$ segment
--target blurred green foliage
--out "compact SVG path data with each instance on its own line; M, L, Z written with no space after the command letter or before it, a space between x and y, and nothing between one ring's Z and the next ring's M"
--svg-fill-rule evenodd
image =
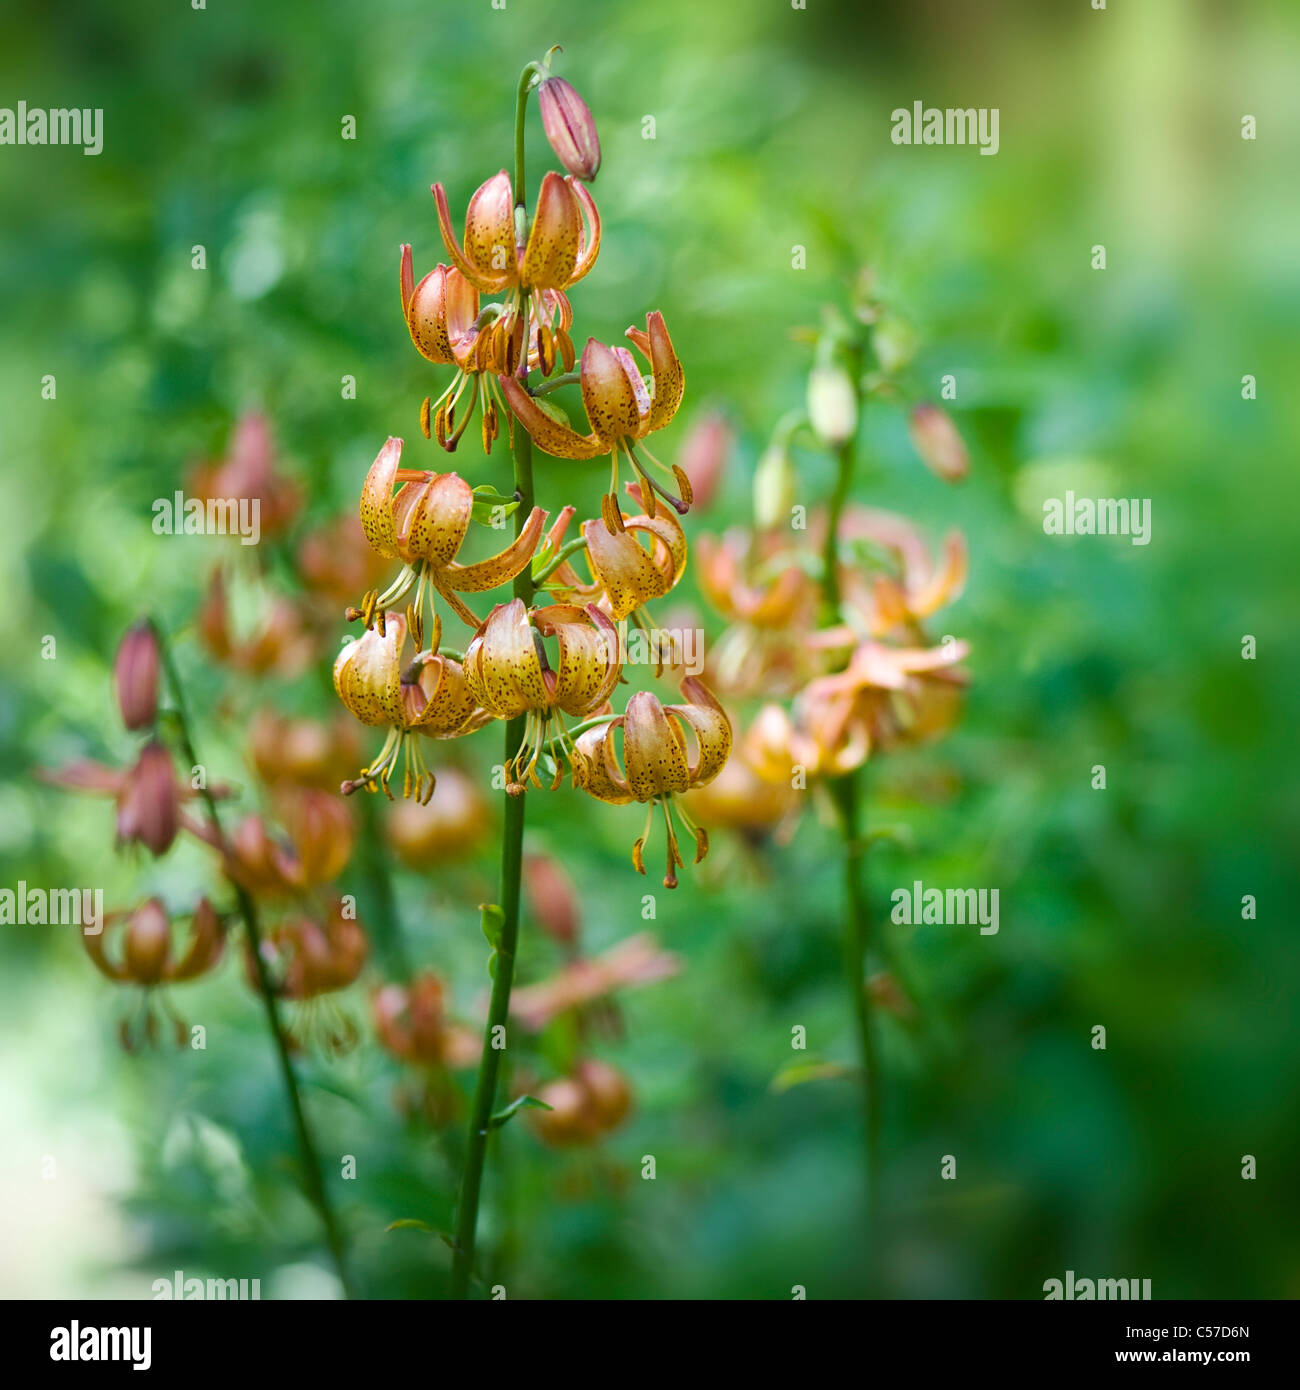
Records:
M1297 475L1297 13L1290 3L1089 5L918 3L488 5L289 0L271 7L44 3L10 6L3 55L5 101L104 108L105 151L0 147L3 473L0 885L102 882L111 907L157 892L179 907L214 883L205 857L184 846L159 863L113 856L110 808L40 786L32 771L80 755L128 759L107 676L120 631L144 610L174 630L213 775L248 786L240 733L254 703L323 714L333 706L322 664L296 682L251 690L210 667L187 626L221 541L154 536L151 510L252 406L266 410L312 523L347 511L385 434L416 438L418 400L446 379L412 352L397 309L397 245L412 240L418 274L441 256L428 184L445 182L458 217L472 188L510 160L512 92L520 65L556 43L603 136L601 260L573 294L579 346L663 309L688 373L688 399L666 451L706 403L722 404L742 433L721 497L695 527L745 519L752 467L776 418L801 401L809 352L791 338L867 264L923 343L913 376L927 396L950 371L974 467L964 486L946 489L914 460L899 409L868 409L857 498L968 535L972 582L943 624L974 645L968 713L945 744L868 768L871 822L910 827L910 847L873 850L870 882L879 919L895 884L991 885L1002 890L1001 931L892 927L929 1002L917 1025L885 1020L885 1210L874 1286L858 1221L858 1111L851 1083L832 1078L772 1093L798 1023L821 1059L853 1056L839 969L840 879L832 830L810 813L790 846L751 850L725 838L675 895L660 893L656 931L687 963L681 977L625 996L625 1037L601 1048L634 1082L635 1115L598 1150L556 1155L513 1121L492 1163L481 1240L513 1297L767 1297L856 1295L1033 1297L1062 1273L1151 1278L1156 1296L1294 1296L1300 1291L1295 970ZM291 1135L257 1002L234 960L176 1000L209 1029L208 1051L122 1056L113 1031L126 997L92 972L72 933L9 926L0 931L7 1292L139 1294L170 1273L262 1278L264 1297L330 1293L316 1222L293 1178ZM367 1294L428 1295L445 1287L447 1250L399 1218L448 1225L459 1127L436 1141L389 1104L399 1069L369 1040L342 1061L304 1056L306 1096ZM561 856L579 887L592 950L641 929L641 881L626 861L637 818L562 793L530 805L530 844ZM487 985L477 905L495 893L492 849L449 873L397 876L397 911L413 958L450 978L457 1014L473 1020ZM1152 498L1153 542L1044 537L1040 501L1064 491ZM1001 152L890 145L890 110L913 102L1001 108ZM539 500L595 508L604 468L540 460ZM559 957L526 919L520 979L541 978ZM457 466L509 491L505 447L484 462L470 444ZM831 484L827 464L802 457L801 500L817 503ZM363 855L352 867L364 921L382 902ZM484 769L497 754L494 731L450 752ZM533 120L531 180L548 164ZM357 1156L357 1180L339 1181L340 1154Z

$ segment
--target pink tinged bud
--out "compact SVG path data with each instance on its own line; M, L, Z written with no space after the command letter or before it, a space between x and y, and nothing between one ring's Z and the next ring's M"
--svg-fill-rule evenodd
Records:
M854 383L846 370L835 362L814 366L809 376L807 392L807 406L809 418L814 431L821 442L828 447L838 447L854 437L857 429L858 405Z
M958 482L966 477L969 467L969 456L963 441L947 412L931 404L920 404L914 408L910 417L909 430L913 444L922 460L937 476L948 482Z
M114 677L119 707L126 729L139 730L152 727L156 717L160 664L160 657L156 634L149 623L140 623L129 629L119 645L114 664Z
M595 178L601 163L601 150L594 119L588 107L571 84L559 77L546 77L537 88L538 103L546 136L555 154L567 171L579 179L590 181Z
M142 843L156 856L162 855L171 846L179 829L180 797L170 754L162 744L154 741L143 749L137 762L127 775L118 804L117 833L120 841Z
M693 425L682 445L677 460L691 483L694 508L706 507L717 492L734 442L733 432L726 418L721 412L711 411Z
M524 881L534 914L547 934L560 944L570 946L576 944L579 933L579 911L574 888L567 874L557 861L547 856L533 854L525 856L523 868Z

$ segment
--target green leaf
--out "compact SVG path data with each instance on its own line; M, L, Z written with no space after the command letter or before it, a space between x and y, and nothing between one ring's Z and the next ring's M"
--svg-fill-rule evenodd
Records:
M435 1227L422 1220L414 1218L403 1218L389 1224L385 1229L385 1233L400 1229L416 1229L429 1234L438 1235L446 1241L447 1237Z
M776 1073L769 1084L769 1091L775 1094L781 1094L799 1085L818 1080L845 1078L854 1074L855 1069L842 1063L822 1062L814 1057L787 1064Z
M499 954L505 918L502 908L494 904L480 904L481 928L484 936L491 948L491 952L488 962L489 977L495 979L496 968Z
M526 1108L539 1108L551 1111L551 1106L537 1098L529 1095L525 1095L518 1098L503 1109L492 1115L489 1124L489 1128L499 1128L505 1124L520 1110Z
M508 516L518 509L519 503L515 498L501 495L491 484L484 484L472 488L472 515L474 520L485 525L493 526L494 516Z

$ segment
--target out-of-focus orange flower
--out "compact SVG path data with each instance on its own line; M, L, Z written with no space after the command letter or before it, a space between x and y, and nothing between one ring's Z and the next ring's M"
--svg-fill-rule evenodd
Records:
M382 556L403 561L404 569L385 595L368 595L362 609L352 616L362 616L368 627L374 615L404 596L413 584L417 586L413 612L421 615L426 583L432 586L468 625L477 628L481 620L457 597L459 592L486 592L514 579L530 562L541 537L547 513L534 507L516 539L498 554L485 560L463 565L455 561L471 526L474 491L459 475L400 469L403 440L390 437L369 470L362 492L360 507L361 524L372 547ZM394 495L395 483L403 484Z
M677 462L689 480L693 494L693 503L698 509L707 507L717 492L735 442L734 431L726 416L719 410L710 410L693 423L678 452Z
M689 676L680 687L687 703L664 706L653 693L644 690L631 696L625 714L580 734L575 742L572 761L576 784L595 798L616 804L647 803L646 825L633 850L633 863L644 874L643 849L650 832L655 804L662 805L667 835L667 868L663 885L670 889L677 885L676 868L683 866L672 816L673 802L683 823L696 841L696 864L708 853L708 837L677 799L686 791L713 781L726 762L731 749L732 729L726 712L702 682ZM614 735L622 731L623 769L619 767Z
M869 572L859 565L841 564L841 586L845 608L860 619L870 637L893 635L913 645L921 635L918 623L961 595L969 569L966 543L960 532L950 531L944 539L940 559L934 560L919 529L905 518L889 512L857 507L846 510L840 529L841 544L864 542L891 556L896 573ZM843 629L834 629L818 638L833 643L842 641Z
M282 715L264 706L255 713L250 724L249 747L252 763L260 779L272 789L284 785L335 790L356 765L360 752L360 742L355 724L342 714L328 721Z
M523 884L534 915L551 938L566 948L575 948L580 932L580 916L576 892L570 877L560 861L554 856L534 853L523 856Z
M283 531L297 514L301 501L299 489L290 481L275 472L274 447L268 422L263 415L254 412L244 415L237 423L226 459L216 463L202 465L195 469L189 481L189 494L203 500L256 500L259 506L260 532L263 537L271 537Z
M377 1034L382 1045L397 1059L419 1066L461 1068L475 1065L480 1054L481 1041L472 1031L448 1020L445 1011L445 990L442 980L430 971L415 976L408 984L390 983L375 991L372 997L372 1010Z
M732 756L714 781L686 794L685 803L694 819L715 829L731 829L752 837L762 836L791 819L798 811L801 800L788 775L773 781L759 774L744 754L744 740L737 754Z
M319 919L305 916L292 917L279 922L263 937L263 954L271 973L274 991L279 997L301 1001L344 989L357 979L368 955L368 942L364 928L357 920L344 916L342 901L335 901L326 916ZM256 989L259 983L251 960L245 959L249 983Z
M619 457L627 455L637 476L647 515L655 516L656 494L683 515L689 508L693 497L689 478L678 465L670 470L652 456L642 441L651 433L665 427L674 417L684 394L684 372L660 312L648 313L645 330L628 328L626 336L651 364L651 384L648 388L634 359L626 348L609 346L591 338L582 353L579 381L591 431L583 436L548 411L517 381L506 376L499 379L507 404L541 449L557 458L588 459L607 454L612 458L611 486L602 502L602 515L610 532L621 529L623 520L618 498ZM676 480L679 496L651 479L637 451L638 444L653 467Z
M511 1012L530 1030L539 1031L558 1015L602 1000L620 989L650 984L676 975L682 968L681 957L661 949L653 933L640 933L625 940L598 956L573 960L551 979L514 990L510 1004Z
M590 1057L578 1063L571 1076L552 1081L539 1090L536 1098L551 1106L549 1110L529 1108L529 1121L540 1139L552 1147L572 1147L593 1143L623 1122L631 1107L631 1089L621 1072L609 1064Z
M492 825L485 797L475 781L456 768L446 768L438 774L437 794L427 805L405 800L390 807L385 822L385 832L389 845L406 865L418 869L467 856L483 842Z
M924 402L914 407L909 419L909 430L912 442L922 460L930 470L946 482L954 483L965 479L969 469L969 456L965 445L951 418L943 409Z
M508 792L521 794L526 782L541 786L535 770L552 737L566 738L561 714L588 716L604 706L620 675L617 632L609 618L595 606L553 605L528 610L519 598L495 607L465 652L465 678L476 701L493 716L504 719L528 716L519 750L506 769ZM552 666L543 639L556 641L556 658ZM559 785L561 766L557 758L553 785Z
M455 738L473 731L491 718L478 708L460 663L432 652L417 652L407 667L402 666L407 633L405 619L389 614L383 631L372 627L342 648L333 669L335 689L346 708L362 723L390 730L379 755L363 770L359 778L341 785L345 795L364 787L382 787L389 796L389 781L405 751L403 794L427 801L433 796L435 777L425 764L415 733L422 733L437 738Z
M304 584L313 594L332 606L347 604L354 595L365 592L381 583L390 568L386 557L381 555L370 545L358 516L348 514L336 518L309 533L299 545L296 556L297 570Z
M215 569L210 579L208 589L197 613L198 632L209 654L220 663L250 675L274 674L288 678L300 673L314 657L318 646L294 603L282 594L270 597L262 602L262 613L252 633L243 638L233 631L225 578L221 570Z

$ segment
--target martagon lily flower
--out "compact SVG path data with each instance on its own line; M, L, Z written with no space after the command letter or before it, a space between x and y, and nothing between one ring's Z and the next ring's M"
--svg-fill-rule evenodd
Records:
M402 658L408 624L400 615L389 615L383 632L373 627L343 647L334 663L334 686L345 707L362 723L390 730L379 754L355 780L342 783L341 791L346 796L361 788L381 788L392 799L389 783L404 753L403 796L415 796L427 803L434 791L435 777L425 764L415 733L440 738L455 738L475 731L491 719L477 706L459 662L430 651L418 652L404 669Z
M403 597L415 583L416 597L408 612L417 645L422 644L422 610L427 586L431 586L469 626L477 628L481 621L456 594L460 592L485 592L515 578L530 563L548 514L535 506L514 542L492 558L469 564L459 564L455 559L469 531L473 512L473 489L458 475L400 468L403 440L389 437L365 478L360 505L361 521L369 542L379 554L403 560L405 566L385 594L368 593L361 608L348 611L350 621L360 616L369 627L378 612L381 632L386 608ZM435 639L430 645L437 647L437 617L435 612ZM403 484L395 495L394 483Z
M499 379L506 402L539 447L553 456L583 460L609 454L612 465L611 485L602 502L602 516L610 533L623 529L624 521L617 497L620 456L627 455L636 474L648 516L656 515L655 493L664 498L680 515L688 511L694 496L689 479L681 467L666 468L642 443L649 434L666 426L674 417L684 395L684 373L660 311L648 313L645 330L629 328L626 335L652 366L648 387L629 350L610 346L591 338L584 349L580 366L580 386L590 426L589 434L580 434L547 411L517 380L504 376ZM677 496L651 480L641 459L642 454L665 477L671 474L678 486Z
M527 328L524 318L500 305L488 305L480 313L478 289L458 268L439 264L416 284L410 244L401 246L399 287L403 314L414 345L433 364L457 366L456 376L435 402L425 401L420 420L425 437L435 437L445 450L453 452L481 403L482 443L486 454L500 433L500 415L511 421L496 383L496 375L515 373L526 350L530 368L539 366L549 375L558 356L570 371L576 358L568 331L572 324L572 309L566 296L559 290L537 290L534 296L535 333L526 341ZM467 392L470 398L457 424L457 412Z
M624 529L611 533L603 523L592 519L581 526L593 580L583 584L567 559L557 566L546 586L569 601L593 598L617 623L649 601L666 595L679 583L687 564L687 544L684 531L675 514L663 510L653 515L643 514L624 519ZM576 509L566 506L546 537L554 554L562 548L564 532ZM628 494L640 504L643 497L637 484L625 484ZM648 548L640 543L643 537L650 543Z
M696 843L695 864L708 854L708 832L697 826L678 798L687 791L710 783L725 765L732 746L732 728L726 712L702 682L690 676L680 686L687 703L664 706L653 693L644 690L631 696L624 715L578 735L572 764L577 785L596 798L613 804L648 803L645 827L633 848L633 864L644 875L643 849L650 832L655 803L662 805L667 833L667 865L664 887L677 887L676 869L683 866L672 816L672 805ZM623 767L620 771L614 735L621 728L623 736Z
M504 720L526 715L526 728L515 758L506 768L508 793L522 794L525 782L540 786L536 768L553 735L563 743L568 740L561 713L584 717L604 707L621 674L617 632L609 618L596 607L559 604L528 610L519 598L496 607L466 649L464 673L470 692L488 713ZM558 647L553 667L543 641L553 637ZM557 758L552 786L559 786L563 769Z

